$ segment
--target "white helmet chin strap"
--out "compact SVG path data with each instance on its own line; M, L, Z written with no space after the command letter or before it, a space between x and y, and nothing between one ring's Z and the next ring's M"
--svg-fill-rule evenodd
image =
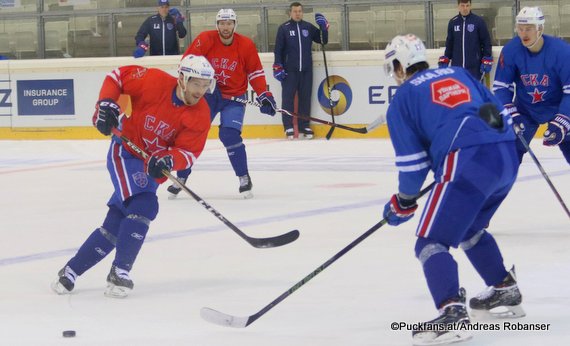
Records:
M543 28L541 32L540 30L538 30L538 26L540 25L537 25L537 32L538 32L537 37L533 44L529 46L525 47L528 49L530 49L534 47L539 41L542 36L542 31L544 30Z

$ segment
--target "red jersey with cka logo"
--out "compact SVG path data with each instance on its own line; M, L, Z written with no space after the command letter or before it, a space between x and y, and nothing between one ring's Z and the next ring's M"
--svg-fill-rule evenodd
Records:
M186 106L176 95L177 78L161 70L132 65L118 68L107 74L99 95L99 100L109 98L118 101L120 94L130 95L132 106L132 112L130 117L121 117L122 134L149 154L172 155L173 159L173 170L183 170L191 167L203 150L210 127L210 111L207 102L202 98L196 105ZM126 146L134 155L138 156Z
M205 56L214 68L216 74L217 86L224 97L239 96L243 95L247 91L248 81L258 96L266 90L266 80L262 65L253 40L234 32L233 42L227 46L222 43L217 30L210 31L205 31L199 34L185 52L184 56L191 54Z

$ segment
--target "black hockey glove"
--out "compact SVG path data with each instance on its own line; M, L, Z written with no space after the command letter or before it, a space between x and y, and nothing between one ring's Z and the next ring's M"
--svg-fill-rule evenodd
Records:
M111 133L111 129L118 126L119 122L119 116L121 112L119 105L115 103L115 101L109 98L98 101L95 113L93 117L93 124L102 134L106 136Z

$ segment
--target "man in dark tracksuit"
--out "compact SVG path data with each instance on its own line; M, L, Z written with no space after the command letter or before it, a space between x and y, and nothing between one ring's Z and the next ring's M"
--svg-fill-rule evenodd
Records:
M170 8L169 0L158 0L158 13L147 18L140 27L135 37L137 47L132 55L136 58L144 56L150 45L150 55L180 55L178 38L184 38L187 33L184 23L185 18L177 8ZM150 43L145 42L146 36L150 36Z
M321 36L324 44L328 43L328 22L322 14L316 13L314 18L321 29L303 20L303 6L298 2L293 2L290 6L290 20L284 23L278 28L274 52L275 58L273 67L274 77L282 83L282 108L290 112L294 112L295 93L298 98L298 114L311 116L312 76L312 42L321 43ZM309 121L297 118L300 136L310 140L314 135L309 125ZM282 119L287 139L294 139L294 133L292 117L284 114Z
M481 79L483 73L490 73L492 68L493 63L491 41L488 29L483 19L471 12L471 0L457 0L460 13L449 21L446 43L445 55L439 58L439 67L447 67L451 59L451 66L458 66L467 69L477 80Z

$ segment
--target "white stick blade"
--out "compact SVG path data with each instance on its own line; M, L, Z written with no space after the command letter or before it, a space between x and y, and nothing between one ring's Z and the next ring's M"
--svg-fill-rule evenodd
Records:
M210 308L205 307L201 309L200 314L203 319L211 323L227 327L241 328L245 328L247 325L248 317L238 317L226 314L215 310Z

